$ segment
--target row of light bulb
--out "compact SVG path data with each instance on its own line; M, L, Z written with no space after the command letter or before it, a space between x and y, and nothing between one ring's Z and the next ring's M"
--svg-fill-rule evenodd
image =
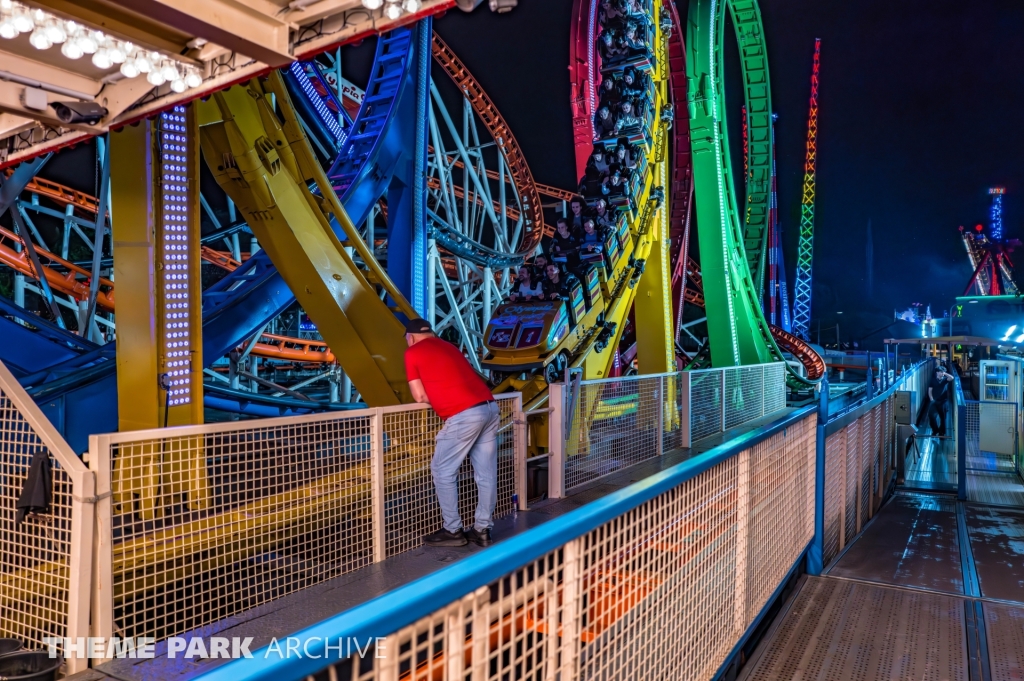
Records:
M119 64L121 74L127 78L134 78L144 73L150 85L159 86L169 82L172 91L179 93L202 85L202 76L196 67L180 63L155 52L141 49L128 42L117 39L72 21L61 19L40 9L33 9L13 0L0 0L0 38L12 39L23 33L29 33L29 43L36 48L44 51L57 44L61 44L61 54L74 61L86 55L91 55L91 61L97 68L105 70Z
M384 6L384 14L388 19L395 20L401 17L405 12L412 13L418 12L422 5L422 0L385 0L362 0L362 5L366 8L372 10L376 10Z

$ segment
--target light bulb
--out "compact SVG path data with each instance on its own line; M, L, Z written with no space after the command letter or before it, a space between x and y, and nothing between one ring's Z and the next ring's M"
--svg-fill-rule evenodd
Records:
M16 8L13 14L13 20L15 27L19 33L24 33L34 30L35 24L29 12L24 8Z
M77 42L73 40L69 40L64 42L61 48L62 54L66 57L73 60L78 59L84 54Z
M0 38L11 39L15 37L19 34L12 17L6 16L0 19Z
M155 86L159 86L163 84L166 80L163 75L161 69L152 69L147 76L147 80L151 85Z
M134 58L134 62L136 67L140 73L149 73L152 69L152 64L144 52L140 51L137 51Z
M92 62L97 68L105 70L110 68L113 64L110 58L109 51L105 48L99 48L92 57Z
M82 30L76 37L75 39L84 54L94 54L98 48L98 42L93 32L86 30Z
M128 59L121 64L120 71L123 76L127 78L135 78L141 73L137 66L136 60Z
M202 77L196 70L192 69L188 73L185 78L185 84L190 88L194 88L199 87L202 83Z
M31 45L37 49L44 50L52 46L52 42L46 33L45 29L40 27L35 29L30 36L29 40Z
M178 93L183 93L187 89L185 81L179 77L172 81L170 87L173 92Z
M8 11L12 10L13 6L12 0L0 0L0 11Z
M161 72L165 81L170 81L179 77L177 69L174 63L168 60L167 60L162 63Z
M112 63L115 64L120 64L124 63L127 57L123 44L118 41L113 41L111 45L108 49L108 54Z
M383 0L362 0L362 5L367 9L372 10L376 10L380 8L383 4Z
M396 4L389 4L385 7L384 13L386 17L393 20L397 19L402 16L403 10L399 4L395 3Z
M403 7L406 11L410 13L414 13L419 11L422 5L421 0L404 0Z
M58 44L62 43L68 38L61 21L54 19L50 19L45 26L45 30L48 37L52 44Z

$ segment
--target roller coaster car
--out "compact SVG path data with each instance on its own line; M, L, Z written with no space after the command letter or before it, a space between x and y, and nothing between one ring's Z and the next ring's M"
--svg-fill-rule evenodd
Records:
M497 375L542 370L548 382L558 380L567 365L589 347L600 353L604 349L615 327L603 321L607 303L626 286L635 285L637 267L643 267L642 261L634 261L633 254L634 245L626 221L621 219L618 230L610 230L605 236L606 248L602 259L580 269L581 280L573 285L568 300L504 303L497 308L486 330L485 339L487 351L481 366Z

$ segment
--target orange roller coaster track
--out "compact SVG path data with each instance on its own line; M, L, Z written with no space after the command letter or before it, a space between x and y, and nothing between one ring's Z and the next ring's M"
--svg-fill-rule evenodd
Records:
M469 102L504 156L513 183L520 191L520 200L528 216L523 239L517 252L523 255L531 254L540 242L545 228L543 212L537 188L525 158L508 125L492 101L463 63L435 32L433 36L432 54L435 60L451 78Z

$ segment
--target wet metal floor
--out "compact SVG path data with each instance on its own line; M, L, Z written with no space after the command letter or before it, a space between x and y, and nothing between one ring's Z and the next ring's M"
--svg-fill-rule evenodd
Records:
M745 680L857 681L919 679L929 681L1008 681L1024 678L1024 509L1010 509L960 502L948 495L900 492L891 499L822 577L805 577L739 676Z

